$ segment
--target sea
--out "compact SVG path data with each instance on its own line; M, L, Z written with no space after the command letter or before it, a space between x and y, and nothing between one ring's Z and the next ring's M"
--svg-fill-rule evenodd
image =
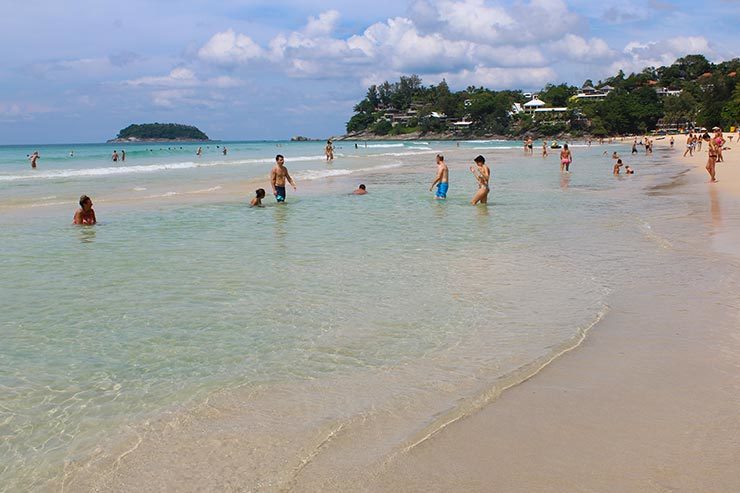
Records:
M578 346L609 312L612 294L629 292L636 276L671 276L667 266L693 259L727 225L725 205L694 176L677 151L659 146L653 155L628 156L631 141L602 145L571 142L574 158L570 173L561 173L556 149L544 158L538 141L533 156L525 156L521 142L469 141L335 142L335 161L325 161L322 142L239 142L0 146L0 492L122 488L117 475L192 452L218 458L208 437L218 437L218 444L241 443L241 486L246 490L280 490L289 487L303 468L321 454L342 450L346 468L377 464L496 399L507 388L530 377L565 352ZM282 154L297 186L280 206L271 196L268 175L276 154ZM477 187L469 166L480 153L492 168L491 192L487 206L469 205ZM437 152L445 155L451 170L448 200L438 201L430 190ZM99 224L73 227L72 218L82 193L92 197ZM613 176L612 152L621 152L637 174ZM258 187L268 190L264 208L249 208L248 202ZM39 150L38 169L31 169L27 155ZM113 163L110 155L124 148L127 160ZM368 188L367 196L350 195L360 182Z

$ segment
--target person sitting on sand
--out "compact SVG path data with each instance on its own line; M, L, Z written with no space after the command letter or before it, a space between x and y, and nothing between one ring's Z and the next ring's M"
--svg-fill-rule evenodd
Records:
M363 195L367 194L366 187L364 184L360 184L356 190L351 193L354 195Z
M625 173L629 175L631 175L635 174L634 168L633 170L629 165L626 165L625 168Z
M619 158L613 168L613 173L614 175L618 175L620 174L620 170L623 165L621 158L620 160Z
M260 188L255 191L255 196L250 202L250 206L255 207L264 207L262 203L262 199L265 197L266 193L264 189Z
M78 225L95 225L97 221L93 207L92 209L93 204L92 200L86 195L82 195L79 200L80 209L75 212L73 219L73 224Z
M490 175L490 168L485 163L485 159L481 154L474 159L476 167L471 166L470 169L475 178L478 183L479 188L471 201L471 205L483 204L487 204L487 199L490 189L489 185Z

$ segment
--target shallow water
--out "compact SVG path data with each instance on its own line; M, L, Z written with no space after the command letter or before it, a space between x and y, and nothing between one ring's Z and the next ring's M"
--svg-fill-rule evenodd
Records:
M24 170L2 149L0 183L4 204L12 213L0 218L0 267L2 271L0 374L0 490L36 489L56 484L87 461L115 457L131 437L156 436L156 421L194 409L214 394L245 410L254 432L255 485L289 480L292 471L334 430L347 427L360 416L385 423L386 436L365 442L368 461L403 446L458 410L462 401L489 391L501 377L551 355L574 341L608 309L610 292L628 287L631 275L654 275L654 261L662 250L680 248L655 222L685 215L692 207L684 198L657 194L685 169L666 152L630 161L638 170L636 177L611 177L611 160L601 155L606 147L576 148L572 175L559 175L555 158L522 158L517 151L490 150L494 186L488 208L467 205L475 185L461 156L478 154L480 146L507 147L506 143L468 142L458 150L452 143L373 143L365 150L346 149L329 169L321 160L319 144L281 144L300 187L313 179L309 192L290 194L288 205L251 209L231 195L218 196L221 182L265 176L275 144L229 143L231 164L210 157L206 166L172 168L181 156L137 160L137 151L129 152L131 166L157 166L156 170L107 172L105 145L75 151L82 163L72 165L60 157L38 177ZM208 190L209 199L198 203L156 201L114 208L115 197L134 187L184 190L195 182ZM66 206L27 207L49 196L48 202L72 200L81 190L96 189L97 214L102 224L84 228L68 226L72 211ZM450 199L436 203L426 190L435 170L428 162L437 150L452 154ZM347 196L359 179L368 185L368 196ZM277 436L291 443L293 449L273 449Z

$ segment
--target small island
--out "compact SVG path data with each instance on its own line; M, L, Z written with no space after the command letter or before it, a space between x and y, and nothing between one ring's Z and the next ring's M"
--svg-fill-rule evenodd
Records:
M116 138L108 141L110 143L143 142L170 141L210 141L209 137L195 126L172 123L149 123L147 124L133 124L121 130L118 134Z

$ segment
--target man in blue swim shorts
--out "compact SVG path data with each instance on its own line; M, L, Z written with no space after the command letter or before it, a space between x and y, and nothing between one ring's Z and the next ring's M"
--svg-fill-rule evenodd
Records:
M271 171L270 175L271 185L273 190L273 194L279 203L285 202L286 198L286 187L285 189L286 180L296 191L296 187L295 183L289 174L288 170L284 165L284 157L281 155L276 155L276 164Z
M429 190L432 191L436 184L437 190L435 194L435 199L440 200L446 199L447 193L449 186L449 171L442 155L438 154L436 157L437 169L437 173L435 179L431 185Z

